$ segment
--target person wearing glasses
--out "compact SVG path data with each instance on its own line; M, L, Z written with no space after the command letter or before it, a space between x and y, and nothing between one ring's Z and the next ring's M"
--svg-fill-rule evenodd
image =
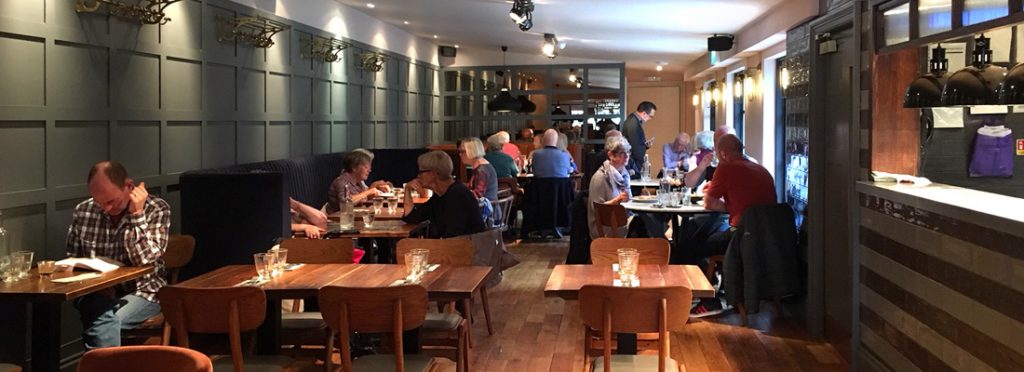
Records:
M653 118L657 108L654 103L647 101L643 101L638 106L636 111L630 114L628 118L622 123L622 134L633 146L631 152L632 162L626 165L632 177L640 177L644 161L644 156L655 138L646 138L643 124Z
M597 239L598 226L596 219L596 212L592 203L617 204L628 201L632 198L629 183L629 174L626 168L630 158L630 152L632 148L628 141L623 136L611 136L606 138L604 147L607 154L607 159L597 170L592 177L589 186L589 202L587 206L587 216L591 239Z
M405 206L416 205L412 208L404 208L403 222L412 223L429 222L423 235L428 238L446 238L483 232L485 227L476 197L464 184L457 182L452 175L453 165L451 158L444 151L432 151L419 156L417 162L419 169L417 177L406 184L404 200ZM413 190L420 195L427 195L427 189L433 191L433 196L424 203L419 205L414 204L412 196Z

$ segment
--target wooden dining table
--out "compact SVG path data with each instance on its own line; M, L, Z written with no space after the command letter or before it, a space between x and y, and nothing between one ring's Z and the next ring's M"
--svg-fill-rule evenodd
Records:
M385 287L397 284L406 277L407 270L404 265L384 264L305 264L278 277L258 285L267 295L267 316L257 331L257 351L262 354L274 354L280 350L281 300L316 297L320 288L327 286L368 287ZM426 288L431 301L461 301L470 299L475 292L484 290L484 283L492 268L488 266L462 266L440 265L435 270L428 272L416 283ZM185 287L196 288L226 287L235 286L256 276L254 265L229 265L178 284ZM412 342L410 350L419 346Z
M16 306L31 305L31 371L59 371L61 362L62 328L62 320L61 311L63 303L140 277L145 274L154 271L152 266L122 267L110 272L102 273L97 277L69 283L56 283L49 280L74 276L84 272L54 272L50 278L41 277L35 269L31 270L26 278L15 281L0 282L0 306L12 309ZM20 342L3 342L0 353L0 361L13 358L22 359L25 354ZM3 324L9 320L20 320L16 318L0 320L0 327L6 330L23 328L23 326ZM20 337L24 340L24 335L8 335L8 337ZM25 361L18 360L19 365Z
M556 265L548 279L544 291L545 297L557 297L569 300L576 300L582 287L586 285L613 285L618 274L611 265ZM694 297L701 298L715 298L715 290L701 269L694 265L638 265L637 270L638 283L639 287L651 287L682 286L690 289ZM617 334L617 353L622 354L637 354L636 334ZM689 309L676 309L673 311L689 311Z

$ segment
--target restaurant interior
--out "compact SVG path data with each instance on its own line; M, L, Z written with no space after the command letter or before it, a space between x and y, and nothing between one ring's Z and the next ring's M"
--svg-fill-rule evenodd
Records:
M1017 163L1024 166L1024 128L1024 0L590 0L0 0L0 330L0 372L49 371L975 371L1024 370L1024 183L1013 178Z

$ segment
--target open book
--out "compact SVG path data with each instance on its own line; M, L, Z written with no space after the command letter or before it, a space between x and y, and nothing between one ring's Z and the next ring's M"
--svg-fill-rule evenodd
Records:
M123 264L115 260L104 257L98 257L94 258L69 258L58 261L54 264L58 266L67 266L96 271L104 273L116 270L119 267L123 266Z
M927 178L901 174L890 173L879 171L871 171L871 179L876 182L894 182L900 184L905 184L917 186L925 186L931 183Z

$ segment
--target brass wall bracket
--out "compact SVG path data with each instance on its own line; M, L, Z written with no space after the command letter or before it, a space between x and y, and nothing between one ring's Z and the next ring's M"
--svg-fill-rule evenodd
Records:
M369 52L365 52L360 54L361 63L357 67L361 69L374 72L378 72L383 70L384 64L388 59L388 57L381 53Z
M308 39L302 39L303 46L301 50L300 55L305 58L318 60L325 62L334 62L340 59L339 53L343 50L348 48L352 45L348 42L333 38L329 38L320 36L313 36Z
M272 38L276 33L292 28L289 25L259 16L229 18L217 16L217 20L219 24L218 37L218 42L233 41L249 44L255 47L264 48L269 48L275 44Z
M93 13L98 11L103 5L107 6L109 14L120 18L137 21L143 24L157 24L162 25L172 20L164 14L164 10L166 7L181 0L141 0L136 4L129 4L115 0L77 0L75 7L76 12L83 13Z

